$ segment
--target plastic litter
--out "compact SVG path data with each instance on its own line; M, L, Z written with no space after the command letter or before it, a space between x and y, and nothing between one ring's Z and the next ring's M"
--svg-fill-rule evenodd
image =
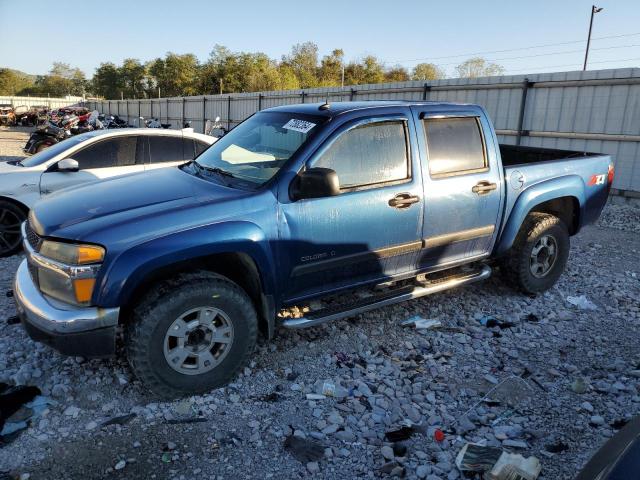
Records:
M327 396L334 396L336 391L336 387L335 384L331 383L332 382L325 381L322 386L322 395Z
M483 478L490 480L535 480L540 473L541 469L540 461L534 456L526 458L519 454L513 454L506 452L499 448L486 446L478 444L466 443L456 457L456 465L461 472L477 472L482 473L487 472Z
M437 328L443 326L439 320L431 319L426 319L418 315L415 315L401 322L401 326L409 326L413 325L417 329L430 329Z
M443 442L445 439L445 435L443 431L439 429L436 429L434 432L434 440L437 442Z
M500 329L504 329L514 327L515 323L502 320L494 316L490 315L486 315L479 319L480 324L488 328L499 327Z
M566 298L567 302L583 310L597 310L597 306L589 300L588 300L584 294L580 296L567 296Z
M308 393L310 394L306 394L306 399L309 400L323 400L327 398L325 395L320 394Z
M15 386L11 387L6 384L0 384L0 445L8 443L13 440L35 420L41 416L49 406L55 404L55 402L46 397L39 395L40 391L37 387L31 386Z
M303 463L314 462L318 461L323 458L325 446L319 442L316 441L298 437L290 434L284 441L284 448L288 450L296 459Z

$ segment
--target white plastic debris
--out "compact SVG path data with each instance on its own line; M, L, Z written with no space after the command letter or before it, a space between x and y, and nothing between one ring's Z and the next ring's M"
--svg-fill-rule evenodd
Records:
M526 458L519 454L511 454L504 451L489 473L488 478L491 480L536 480L541 471L541 463L536 457L532 456Z
M440 327L442 325L439 320L431 319L426 319L417 315L409 318L401 322L401 326L409 326L413 325L417 329L428 329Z
M584 294L578 297L574 296L567 296L566 298L567 302L583 310L597 310L597 306L589 300L588 300Z
M308 393L307 395L306 393L306 399L309 400L322 400L326 399L326 395L312 393Z
M325 381L322 386L322 395L327 396L335 396L336 388L335 384L331 383L332 382Z

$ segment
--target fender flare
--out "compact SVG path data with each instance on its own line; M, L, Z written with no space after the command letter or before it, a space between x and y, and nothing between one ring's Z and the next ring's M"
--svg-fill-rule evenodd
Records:
M510 249L526 217L536 206L553 199L564 197L574 197L578 202L580 223L584 217L585 199L585 185L583 179L576 175L569 175L552 179L532 185L521 192L512 209L502 231L498 244L494 251L494 255L502 255ZM581 228L579 223L578 230Z
M262 294L267 297L275 295L275 267L268 239L264 232L255 224L243 221L234 221L207 225L177 232L149 240L125 249L109 260L109 251L105 260L106 268L97 280L98 287L94 295L94 302L103 307L121 307L129 302L134 291L153 273L181 263L209 257L216 254L229 253L245 254L254 262L261 282ZM275 321L275 311L273 317L266 319L270 322Z

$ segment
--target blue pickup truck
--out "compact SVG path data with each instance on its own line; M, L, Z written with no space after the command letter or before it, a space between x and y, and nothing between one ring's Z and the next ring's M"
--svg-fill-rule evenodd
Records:
M151 390L165 397L208 391L229 381L252 353L259 331L270 339L279 327L300 328L354 315L378 307L427 295L487 278L497 266L511 284L532 295L546 290L556 282L566 266L571 236L599 217L614 178L611 157L595 153L500 145L486 112L477 105L423 102L367 102L289 105L265 110L250 117L192 161L178 167L122 177L57 193L36 204L23 227L25 258L17 272L13 293L22 322L31 337L69 355L100 356L113 355L120 340L134 372Z

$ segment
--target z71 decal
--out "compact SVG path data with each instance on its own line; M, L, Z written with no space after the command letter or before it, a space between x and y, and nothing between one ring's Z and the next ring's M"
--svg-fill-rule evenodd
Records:
M600 185L605 184L605 180L607 176L606 174L600 174L598 175L592 175L588 183L589 186Z

